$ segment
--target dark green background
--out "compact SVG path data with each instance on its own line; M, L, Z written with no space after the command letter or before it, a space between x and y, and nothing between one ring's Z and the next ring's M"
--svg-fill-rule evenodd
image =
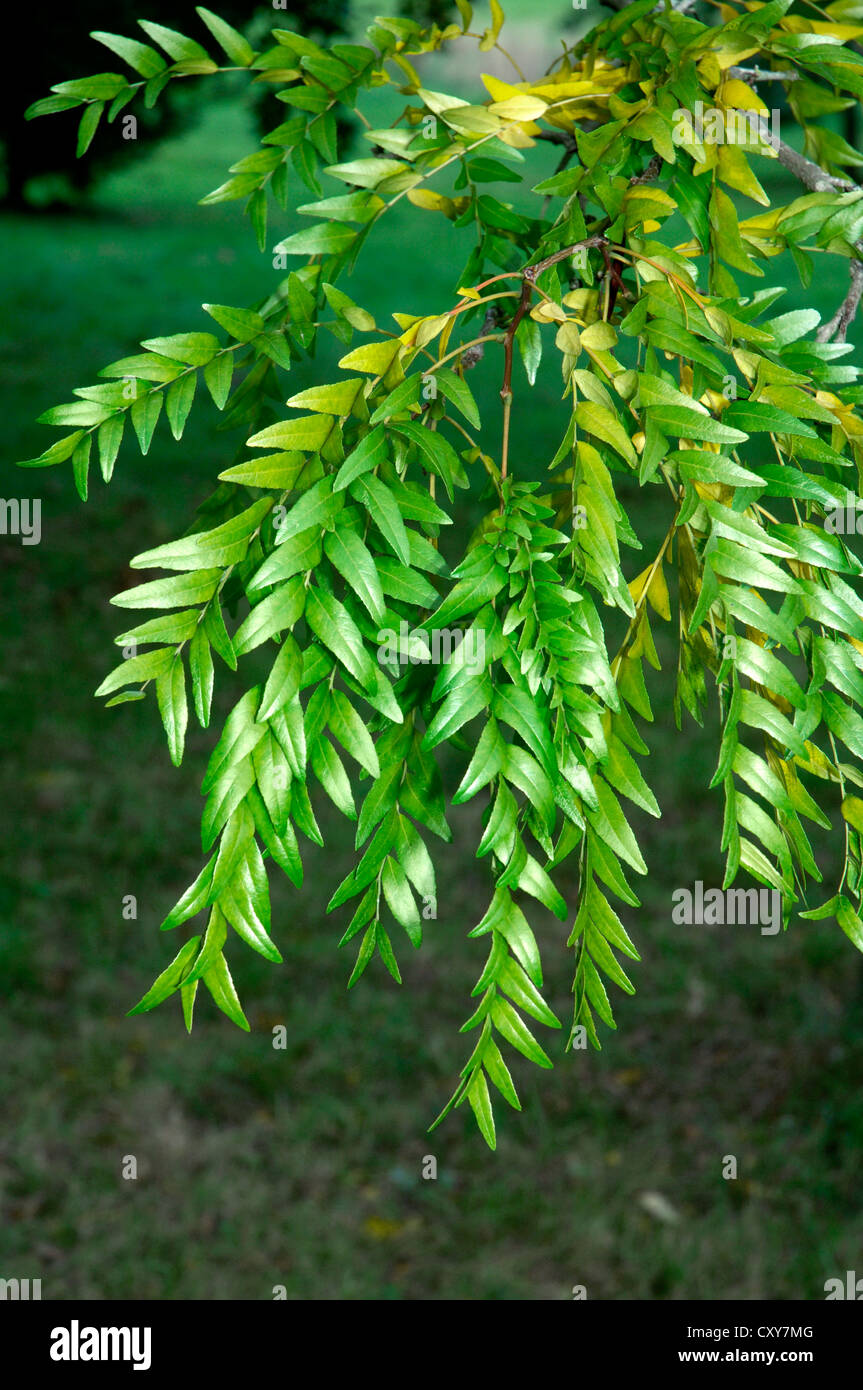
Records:
M674 644L661 633L664 671L650 682L657 716L647 769L664 817L632 816L653 875L625 920L642 953L635 999L616 998L619 1033L605 1035L603 1052L562 1055L562 1035L542 1036L557 1062L553 1074L514 1061L524 1113L498 1108L499 1150L488 1153L465 1106L431 1137L424 1131L449 1094L470 1042L458 1034L485 951L465 937L488 903L487 867L473 859L482 798L454 815L455 842L440 853L438 913L420 953L400 947L401 990L375 961L351 995L345 994L353 956L335 949L348 917L322 906L352 862L350 833L319 800L327 850L307 849L303 891L273 875L274 933L286 963L273 968L237 943L230 960L253 1030L242 1035L203 997L190 1039L173 1004L132 1020L123 1016L177 947L155 928L200 866L198 786L214 736L193 731L182 770L171 768L153 700L105 711L91 694L117 657L112 639L124 622L108 598L138 579L127 559L178 534L242 441L217 432L218 414L202 393L181 445L161 423L147 459L125 445L109 490L97 481L86 506L76 500L69 467L19 474L10 463L39 453L54 436L32 420L148 336L209 327L201 302L252 303L275 282L269 256L258 256L238 204L195 206L256 137L230 84L194 130L143 159L133 150L79 215L0 217L4 497L41 496L43 539L37 548L1 537L3 852L0 868L0 1085L0 1277L42 1278L43 1298L270 1298L276 1284L298 1299L566 1299L582 1283L591 1298L822 1298L825 1280L861 1266L862 1029L859 957L833 922L794 922L786 935L762 938L754 928L673 927L671 889L698 879L720 883L721 795L706 790L715 757L714 721L675 732L670 705ZM401 202L346 288L384 322L391 311L427 313L446 307L469 244L445 220ZM530 393L518 367L512 467L540 477L567 423L557 367ZM820 265L809 296L784 260L768 263L768 276L790 287L783 308L813 302L828 315L844 292L846 267L836 259ZM565 6L518 2L509 42L528 63L543 43L551 57ZM572 964L563 925L536 910L551 1005L567 1019ZM625 498L646 550L626 557L628 576L644 567L669 522L659 489ZM484 407L491 453L499 447L497 358L492 354L470 379ZM296 369L286 395L324 377L324 362ZM462 81L435 58L423 70L432 88ZM762 174L773 197L787 201L801 190ZM221 714L241 688L221 669ZM723 1155L738 1157L738 1181L722 1180ZM437 1156L438 1180L422 1181L422 1157ZM138 1181L121 1178L124 1155L137 1156ZM288 1050L273 1050L271 1029L286 1024ZM137 897L138 920L122 919L125 894ZM554 151L539 150L536 177L552 168ZM297 219L280 217L270 241L296 228Z

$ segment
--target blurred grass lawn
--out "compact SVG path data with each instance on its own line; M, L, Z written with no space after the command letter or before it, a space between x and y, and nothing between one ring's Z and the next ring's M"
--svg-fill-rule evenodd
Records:
M6 496L42 495L41 546L1 546L4 663L0 680L7 810L0 892L3 1094L0 1146L0 1275L42 1278L44 1298L268 1298L278 1283L294 1298L563 1299L580 1283L592 1298L822 1298L824 1280L858 1264L863 1222L859 1182L862 1038L858 959L834 923L798 922L782 937L670 924L671 888L696 879L720 883L720 796L706 791L714 760L713 723L677 735L665 699L674 651L663 633L648 773L664 811L662 822L634 817L653 876L626 921L642 953L635 998L616 997L619 1034L605 1034L603 1053L561 1055L564 1035L542 1037L557 1062L553 1074L514 1062L524 1113L499 1110L499 1151L490 1156L464 1110L426 1136L468 1052L459 1031L485 950L465 939L489 898L486 871L470 854L481 808L464 808L455 842L440 855L438 914L420 954L401 948L401 991L375 962L355 991L344 993L353 958L335 949L347 918L322 906L351 863L350 836L322 806L328 849L308 848L303 892L273 877L274 932L287 961L274 969L237 943L230 959L254 1031L241 1035L202 996L191 1040L172 1004L140 1019L123 1017L176 948L155 927L199 868L199 784L212 738L194 733L182 771L170 768L153 702L103 711L91 693L115 660L113 594L133 581L127 558L178 533L238 442L216 432L217 412L202 398L180 446L161 424L147 459L124 447L110 490L97 483L86 507L74 495L69 468L22 475L7 465L42 449L50 434L31 420L147 336L206 327L200 302L251 303L273 282L268 258L256 256L236 205L194 206L254 140L236 103L226 100L197 130L110 178L88 216L0 218ZM403 200L347 288L383 322L391 309L428 312L449 298L455 235L446 221L411 211ZM514 464L540 476L566 425L553 374L529 397L522 383L514 412ZM538 911L551 1004L566 1023L570 999L566 928ZM645 545L659 543L668 521L659 491L628 501ZM814 303L830 312L844 290L844 267L818 268ZM472 374L496 442L496 359ZM660 1221L639 1200L646 1191L663 1194L679 1219ZM295 371L292 391L321 377L322 362ZM424 1154L438 1157L438 1181L421 1180ZM723 1155L738 1157L739 1180L722 1180ZM124 1154L138 1157L138 1181L121 1179ZM288 1050L273 1050L270 1030L286 1023ZM122 919L123 895L137 896L138 921ZM786 307L807 302L792 271ZM285 216L272 227L271 244L293 224ZM221 711L236 697L222 680Z

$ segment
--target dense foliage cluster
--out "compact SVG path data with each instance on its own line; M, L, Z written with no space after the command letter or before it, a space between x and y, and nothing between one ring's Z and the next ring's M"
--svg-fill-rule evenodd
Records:
M489 1084L518 1108L502 1045L550 1067L533 1025L561 1027L548 1006L528 898L571 925L575 1007L568 1045L599 1044L599 1025L615 1027L607 986L633 991L620 959L639 956L612 902L639 905L627 876L647 870L620 798L660 815L640 763L652 714L643 668L659 666L652 629L673 619L679 640L674 709L700 720L711 682L721 706L722 737L713 785L723 800L727 887L742 873L781 893L786 924L819 870L803 822L830 827L824 807L841 802L846 851L841 881L815 915L833 915L859 949L863 819L863 616L856 586L863 569L839 522L857 509L863 453L862 389L845 340L863 285L863 192L842 173L860 159L822 119L863 97L861 4L721 3L705 24L681 5L636 0L567 47L543 76L486 77L483 105L423 85L422 56L458 43L499 49L503 12L493 0L490 26L475 33L471 4L458 0L461 23L423 27L405 18L378 18L364 43L318 44L277 26L263 51L202 8L209 44L142 21L148 42L100 36L135 76L109 72L59 85L30 114L81 106L81 149L100 123L183 77L240 67L272 84L287 116L205 201L243 199L261 250L268 247L267 207L304 185L303 226L274 249L283 277L255 308L204 305L216 328L149 340L41 418L66 432L28 467L70 463L82 499L93 460L108 482L126 431L146 454L161 417L179 440L200 384L248 445L181 538L135 557L133 567L169 572L116 596L117 607L157 613L116 637L126 656L98 688L111 704L155 693L174 763L182 761L190 698L200 725L209 725L215 658L235 676L238 697L214 745L203 785L203 869L162 923L167 930L208 915L136 1008L144 1011L177 993L189 1027L200 980L232 1021L247 1028L226 958L232 934L274 962L266 861L301 882L300 837L322 844L310 793L316 784L356 827L357 862L328 905L354 911L341 941L358 947L352 985L376 953L398 982L394 928L420 946L424 905L436 901L432 841L450 839L462 804L478 796L488 804L477 854L489 868L490 907L470 933L487 955L474 988L473 1049L445 1112L467 1099L489 1144L496 1142ZM376 224L406 198L423 218L448 217L466 243L449 303L399 305L354 303L342 283L359 256L374 257ZM560 439L547 486L524 479L509 454L511 412L528 411L541 354L558 354L563 386ZM825 254L848 259L851 288L833 319L778 306L785 289L763 282L769 261L787 251L805 287ZM642 542L618 495L631 482L667 496L668 534L646 565L624 558ZM450 568L438 548L459 488L485 496L487 513ZM338 376L291 395L284 378L327 334L341 346ZM467 375L481 355L500 354L501 418L482 422ZM405 98L398 120L369 130L362 93L389 84ZM758 176L776 158L802 182L799 197L772 207ZM759 89L783 93L783 121L804 134L804 154L779 137ZM530 151L543 140L560 147L558 172L531 187ZM242 658L265 643L273 658L267 680L246 689ZM343 159L337 115L362 121L367 151ZM465 773L446 797L438 757L446 743L458 749ZM566 904L554 878L570 856L578 868L578 902ZM610 653L605 634L615 613L623 614L624 640Z

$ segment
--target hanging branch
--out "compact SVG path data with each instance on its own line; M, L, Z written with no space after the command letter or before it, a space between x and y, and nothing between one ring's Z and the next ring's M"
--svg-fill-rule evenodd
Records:
M859 185L849 180L829 174L818 165L779 140L772 144L780 163L798 178L810 191L817 192L835 191L840 192L854 191Z
M500 395L504 405L503 436L501 462L501 482L507 475L511 409L513 396L511 384L515 335L528 310L539 276L553 265L571 256L580 250L606 246L606 238L601 235L594 235L558 251L522 271L522 288L520 302L508 328L504 340L505 365Z
M801 80L801 74L795 71L775 71L757 67L730 66L726 75L730 78L742 80L750 85L760 82L780 81L791 82Z

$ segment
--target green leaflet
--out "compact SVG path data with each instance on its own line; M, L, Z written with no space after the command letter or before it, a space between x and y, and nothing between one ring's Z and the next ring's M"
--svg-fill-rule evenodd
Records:
M634 466L637 461L637 456L629 437L611 410L604 405L587 400L582 402L576 407L575 414L576 423L584 430L610 445L625 461Z
M387 455L386 436L382 428L376 427L369 432L346 458L340 468L334 486L334 491L338 492L348 487L358 478L371 471L379 465Z
M477 429L481 429L481 421L478 407L471 391L464 378L459 376L448 368L439 368L434 375L439 390L457 409L471 425Z
M167 52L170 57L178 61L210 61L208 55L201 45L173 29L151 22L141 20L140 24L149 37Z
M252 838L231 883L221 891L219 898L220 907L229 923L243 940L266 959L280 964L282 957L269 935L270 917L269 893L264 863L256 843Z
M769 431L812 438L816 432L809 426L786 411L763 402L750 402L736 401L731 403L722 418L725 423L749 434L761 431Z
M155 1007L177 990L185 977L197 952L201 937L195 936L185 943L169 966L157 978L153 985L134 1008L128 1011L128 1016L146 1012Z
M165 337L156 338L143 341L141 345L147 351L196 367L202 366L213 359L222 349L218 340L214 335L207 333L183 333Z
M708 415L686 408L672 405L668 406L659 405L649 408L648 418L665 434L690 438L718 444L733 444L745 441L747 436L742 429L732 427L724 422L728 418L729 411L723 417L723 422L717 421Z
M293 537L312 528L319 530L323 529L335 520L344 505L344 499L333 491L332 478L328 476L321 479L306 491L294 505L285 517L279 521L276 534L276 545L282 545Z
M410 565L410 546L407 532L397 503L384 485L374 476L365 476L356 479L351 486L351 492L362 504L386 541L403 565Z
M461 470L458 458L451 444L440 434L430 429L426 429L411 422L399 422L393 424L392 428L416 445L423 467L443 480L450 501L453 497L453 488L461 479Z
M666 460L679 464L681 476L685 479L706 483L718 482L733 486L762 488L764 475L743 468L722 456L694 450L677 450L666 454Z
M404 871L398 861L389 856L384 863L381 876L381 884L385 900L396 921L402 926L413 945L418 949L421 944L422 928L418 909Z
M453 798L453 803L458 804L468 800L495 778L502 768L505 750L505 745L495 721L492 717L488 722L480 738L468 768Z
M375 683L375 673L361 633L346 609L336 598L314 587L309 588L306 605L306 618L311 630L361 684L365 688L369 688Z
M228 469L218 475L221 480L281 491L288 491L304 483L309 486L321 476L320 460L315 456L310 459L298 451L289 451L271 454Z
M325 222L298 232L285 239L275 247L275 252L291 255L337 254L346 250L356 238L356 231L341 223Z
M503 1037L529 1060L542 1067L551 1068L553 1064L511 1004L503 998L496 998L491 1005L490 1014L494 1024Z
M530 804L537 812L550 832L555 818L554 797L551 783L539 763L526 751L514 745L508 745L505 754L503 771L508 780L522 791Z
M365 378L350 378L326 386L312 387L289 398L287 404L297 409L303 408L322 413L338 416L348 416L362 397L362 389L365 385Z
M313 452L322 448L331 433L333 422L332 416L325 414L314 414L278 422L251 436L246 442L251 447L274 447L283 451L292 451Z
M397 858L412 886L423 899L434 900L436 896L436 882L433 862L422 838L408 819L400 814L397 821L398 827L396 845Z
M292 629L303 612L305 597L305 590L301 580L294 577L256 604L235 633L233 639L233 648L237 656L241 656L252 650L278 632Z
M603 772L613 787L650 814L659 818L661 812L658 804L635 761L619 737L610 742L608 761L603 764Z
M601 779L596 779L595 784L599 807L596 811L586 810L586 817L594 830L609 846L615 855L621 858L639 873L647 873L647 868L630 827L624 816L616 797L605 782Z
M191 604L203 603L212 598L222 577L222 570L206 568L190 573L142 584L113 597L110 601L116 606L126 608L153 608L162 609L179 608Z
M263 690L258 718L262 720L270 720L286 704L294 698L299 690L302 677L302 652L293 638L289 633L285 638Z
M227 768L243 759L266 733L266 725L256 722L256 713L259 704L260 688L254 688L246 693L236 704L225 722L221 736L211 755L201 790L206 794L211 789L222 772Z
M542 986L542 971L536 939L525 917L505 889L498 888L492 906L486 916L469 935L479 936L493 929L504 937L513 955L519 962L533 985Z
M329 726L333 734L351 756L374 778L380 777L380 766L374 743L369 734L365 724L342 691L333 691L333 703L328 716Z
M805 757L805 750L803 741L783 714L776 707L763 697L746 689L741 695L740 718L742 722L762 729L780 745L788 749L796 755Z
M90 35L123 59L136 72L146 78L152 77L164 70L167 65L165 59L153 48L136 40L97 30Z
M197 381L194 375L179 377L169 388L166 397L166 412L174 439L179 440L182 436L194 399Z
M400 763L394 762L388 767L382 768L379 776L367 794L360 813L356 835L357 846L363 843L371 831L387 814L394 806L399 794L399 783L404 771Z
M154 389L137 398L131 408L130 416L134 430L137 436L141 453L146 456L149 449L161 411L163 403L163 395Z
M345 529L327 533L324 542L324 549L327 557L360 599L373 621L383 624L386 612L381 582L374 558L358 535L352 531Z
M214 962L201 977L217 1006L232 1022L245 1031L250 1031L250 1026L244 1014L224 955L220 953Z
M489 571L474 578L460 580L424 624L427 628L443 628L455 621L475 612L500 592L506 581L506 573L500 566L494 565Z
M388 556L382 556L377 561L376 567L381 589L384 595L412 605L418 608L432 608L437 604L439 596L437 590L420 574L414 569L410 569Z
M338 195L314 203L298 205L296 211L304 216L326 217L332 221L340 221L363 223L368 222L383 205L383 200L366 192L358 192L348 195Z
M768 651L742 637L737 637L734 658L737 668L748 676L755 682L777 693L797 708L802 708L805 703L804 694L789 670Z
M188 718L188 710L184 668L181 658L175 658L170 668L160 673L156 680L156 692L159 709L167 736L171 760L176 767L182 762Z
M208 570L217 566L221 568L235 564L245 556L250 538L270 510L272 505L270 499L262 499L237 516L210 531L202 532L140 554L130 562L132 568L162 568L178 570Z
M532 700L527 692L517 687L502 687L495 693L492 709L498 720L507 724L517 732L540 762L547 775L551 776L555 763L555 758L550 733L543 719L541 711Z
M241 66L247 66L254 61L255 53L251 46L244 37L217 15L205 8L198 6L196 12L216 39L232 62Z
M130 643L164 642L169 643L183 642L192 638L199 624L200 614L196 608L170 614L147 621L125 632L114 639L117 645L124 646Z
M266 326L262 316L253 311L214 304L203 304L204 310L237 341L243 343L263 332Z
M200 725L205 729L209 724L215 675L209 640L203 627L197 627L194 633L189 650L189 663L195 711Z
M247 590L250 595L264 588L303 572L313 570L320 561L322 552L321 529L320 524L314 524L306 530L282 539L282 543L264 562L249 580Z
M429 725L424 742L425 747L431 749L450 737L488 706L492 693L490 682L486 676L480 675L451 692Z
M307 757L307 746L302 706L296 689L265 715L271 731L283 752L294 777L300 778L304 776ZM299 673L289 683L294 684ZM277 664L282 659L277 657Z
M155 650L126 660L106 677L95 692L96 696L109 694L125 685L153 679L169 668L174 658L173 648L162 647Z

